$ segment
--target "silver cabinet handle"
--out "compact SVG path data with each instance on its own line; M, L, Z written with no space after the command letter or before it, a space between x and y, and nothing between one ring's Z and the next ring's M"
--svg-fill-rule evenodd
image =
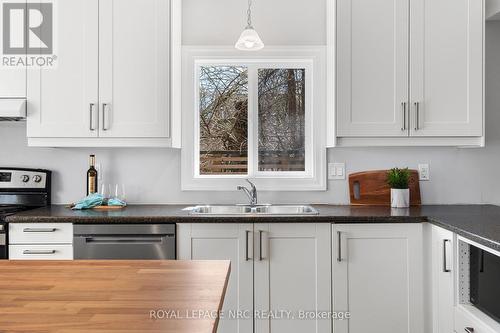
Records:
M406 116L407 112L406 111L406 107L407 103L405 102L403 102L401 103L402 107L402 114L403 112L402 120L402 124L401 131L406 131L406 122L407 124Z
M451 272L451 269L448 268L447 255L447 251L446 249L447 243L451 243L451 241L446 239L444 240L443 241L443 271L444 273L448 273Z
M414 126L415 131L418 131L420 128L420 104L419 102L415 102L414 104L415 108L415 128Z
M250 231L246 230L245 233L245 261L249 261L250 257L249 256L249 239Z
M263 237L263 231L261 230L259 230L259 261L262 261L264 259L263 256L263 247L262 243Z
M342 237L342 232L338 231L337 233L338 241L338 253L337 260L338 262L342 262L342 243L341 245Z
M94 131L96 129L94 125L94 109L95 105L94 103L90 103L89 111L90 115L90 125L89 127L90 131Z
M25 228L24 227L23 232L34 233L49 233L57 231L57 228Z
M23 253L25 255L51 255L56 253L56 250L24 250Z
M473 333L475 331L474 328L470 327L466 327L465 330L466 333Z
M109 130L109 110L108 105L107 103L103 103L102 106L103 114L102 119L103 117L103 128L102 126L103 131L105 131Z

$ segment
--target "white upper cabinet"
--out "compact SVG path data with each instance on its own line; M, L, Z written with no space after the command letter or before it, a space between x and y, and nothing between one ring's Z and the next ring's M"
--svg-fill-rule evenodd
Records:
M167 138L169 134L169 67L170 59L169 52L170 30L169 22L166 18L170 17L170 1L160 0L101 0L99 4L100 14L100 29L99 40L100 64L99 83L101 107L100 135L104 137L152 137Z
M375 2L371 0L337 0L337 108L338 136L343 137L382 136L408 136L404 122L405 118L404 114L405 104L408 100L408 53L409 1L380 0Z
M336 110L336 136L340 145L484 145L484 13L484 1L427 0L403 1L337 0L336 14L332 9L329 16L336 19L336 89L337 93Z
M175 112L180 112L179 105L172 103L179 92L172 90L173 77L180 60L180 0L66 0L57 3L56 33L58 37L57 58L57 68L34 70L28 74L28 144L34 146L160 146L165 147L178 146L171 134L172 118Z
M50 137L55 138L82 138L97 137L98 81L98 0L66 0L57 2L58 10L58 30L57 67L53 68L29 69L28 74L28 87L27 91L28 105L28 111L27 132L29 137L38 138Z
M411 7L411 99L412 108L411 127L411 136L483 136L483 31L483 1L473 0L413 0Z

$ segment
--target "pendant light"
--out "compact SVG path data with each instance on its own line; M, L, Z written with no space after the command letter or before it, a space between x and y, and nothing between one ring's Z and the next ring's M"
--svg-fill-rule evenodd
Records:
M264 44L260 38L257 32L252 25L252 11L251 13L252 0L248 0L247 21L247 25L245 29L241 34L238 40L235 45L236 49L244 51L256 51L260 50L264 48Z

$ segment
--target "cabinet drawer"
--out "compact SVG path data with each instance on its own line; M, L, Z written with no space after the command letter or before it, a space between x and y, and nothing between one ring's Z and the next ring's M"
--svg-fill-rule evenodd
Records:
M73 225L70 223L11 223L9 226L9 244L72 244L73 234Z
M479 311L471 306L467 305L463 305L455 308L455 332L460 333L466 333L470 331L474 333L494 333L499 332L500 324L498 324L484 314ZM467 307L467 311L463 309ZM466 329L469 328L469 331Z
M9 245L9 260L73 260L73 249L72 245Z

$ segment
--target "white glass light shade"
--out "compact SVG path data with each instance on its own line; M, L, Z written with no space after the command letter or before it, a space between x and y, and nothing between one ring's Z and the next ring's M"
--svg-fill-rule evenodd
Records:
M256 51L260 50L264 48L264 44L260 38L257 32L252 28L246 28L241 34L235 46L238 50L247 51Z

